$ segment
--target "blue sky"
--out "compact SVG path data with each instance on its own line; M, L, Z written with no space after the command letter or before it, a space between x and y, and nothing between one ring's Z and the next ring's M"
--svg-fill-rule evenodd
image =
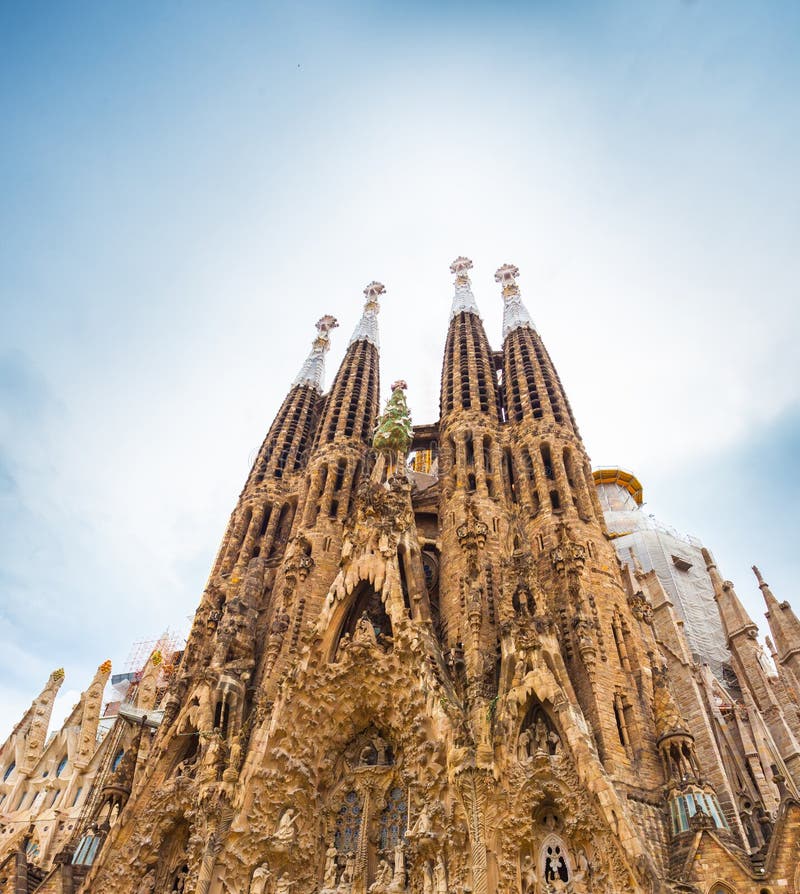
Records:
M0 695L2 736L57 665L66 666L62 714L107 656L122 670L132 642L187 627L252 456L308 348L316 319L326 311L340 317L329 360L330 379L360 312L363 286L375 277L388 286L381 317L383 387L403 376L416 422L433 420L451 292L450 261L463 252L475 261L474 289L490 336L499 349L501 304L492 272L506 260L518 264L525 299L559 368L594 462L629 467L642 479L649 511L706 541L758 620L763 612L749 567L757 562L778 595L800 605L795 523L800 502L795 464L800 446L797 249L800 224L799 6L792 3L654 2L406 3L402 4L6 3L0 5L0 425Z

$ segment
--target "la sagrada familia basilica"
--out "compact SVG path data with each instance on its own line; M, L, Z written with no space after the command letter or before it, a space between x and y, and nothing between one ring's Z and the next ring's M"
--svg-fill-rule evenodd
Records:
M562 382L521 298L516 267L506 264L495 273L504 303L502 351L491 348L469 280L470 260L458 257L451 268L456 284L442 364L439 420L412 426L402 382L395 382L383 414L379 414L379 282L368 285L364 310L329 392L323 392L323 367L335 318L320 319L314 344L264 440L236 504L183 651L156 648L137 672L112 678L126 689L103 736L98 733L110 665L103 663L62 729L47 739L49 715L64 673L56 670L0 752L0 892L11 894L519 894L651 892L793 894L800 892L800 623L787 602L779 602L757 571L771 632L767 656L732 584L720 575L709 552L638 514L642 486L621 469L592 470Z

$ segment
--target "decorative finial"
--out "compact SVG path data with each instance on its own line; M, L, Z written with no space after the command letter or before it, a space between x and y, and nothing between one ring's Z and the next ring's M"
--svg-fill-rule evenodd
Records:
M366 300L362 316L350 340L349 345L364 339L379 348L377 315L380 308L378 298L387 292L382 282L372 281L363 290Z
M63 680L65 676L65 671L63 667L57 669L52 672L51 677L54 681L58 682Z
M504 308L502 334L504 339L513 331L520 328L525 328L535 331L535 327L528 311L522 302L519 288L516 281L519 275L519 270L515 265L506 263L495 272L495 280L502 285L502 293L505 304Z
M336 318L330 315L325 315L316 322L317 335L312 344L312 350L294 381L292 385L308 385L322 392L324 383L324 356L330 346L329 332L338 326Z
M463 256L458 256L450 266L450 271L456 275L456 285L465 285L469 283L469 278L468 271L473 268L473 263L470 259Z
M451 319L463 312L473 313L479 316L478 308L472 291L468 272L474 266L471 260L461 255L454 260L450 266L451 273L455 274L455 290L451 312Z
M367 299L367 301L377 301L378 298L386 292L384 285L381 282L373 281L364 288L363 292Z
M519 288L516 283L516 280L519 276L519 269L515 265L506 263L499 268L495 274L495 280L503 285L503 297L506 298L512 295L519 295Z
M101 664L98 668L98 673L105 675L109 674L112 667L112 663L110 659L108 659Z
M338 326L338 322L336 318L330 315L325 315L319 319L315 325L319 333L326 333Z
M752 569L760 587L764 586L765 583L758 567L754 565Z
M373 447L379 451L396 452L404 456L408 453L413 437L413 431L411 418L404 392L408 386L404 380L397 380L391 385L392 393L378 422L373 439Z

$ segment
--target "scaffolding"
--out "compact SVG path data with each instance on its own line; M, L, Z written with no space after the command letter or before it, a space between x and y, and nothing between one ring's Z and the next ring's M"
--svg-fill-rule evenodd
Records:
M621 561L630 564L632 552L645 572L654 570L678 615L683 620L686 639L695 660L709 665L717 678L723 682L724 667L731 660L714 595L714 589L701 551L703 545L698 538L683 534L642 510L642 486L631 473L616 469L602 469L593 473L609 533Z

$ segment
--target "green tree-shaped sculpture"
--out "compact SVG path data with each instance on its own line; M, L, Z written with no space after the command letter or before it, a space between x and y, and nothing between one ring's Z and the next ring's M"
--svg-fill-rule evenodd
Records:
M395 451L405 456L410 448L413 434L411 418L404 392L407 386L405 382L401 380L392 384L392 393L378 422L373 439L373 446L376 450L388 452Z

